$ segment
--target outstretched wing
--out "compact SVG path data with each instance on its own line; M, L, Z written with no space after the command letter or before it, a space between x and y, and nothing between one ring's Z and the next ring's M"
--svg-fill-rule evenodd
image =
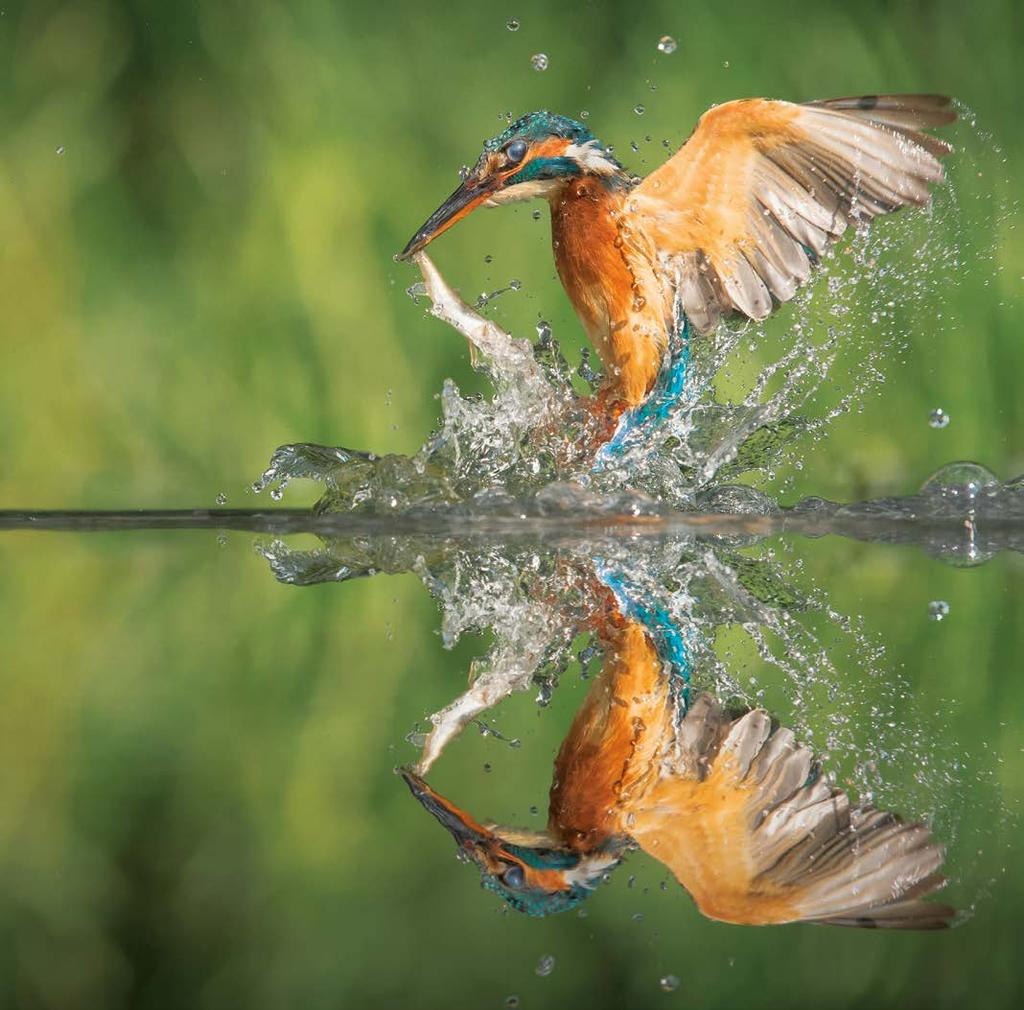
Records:
M630 834L644 850L667 865L706 916L735 923L758 924L810 921L850 926L925 929L945 928L954 912L947 906L920 900L946 883L939 871L945 854L922 824L905 823L898 816L868 807L852 808L846 795L817 778L811 751L796 743L791 730L774 727L766 713L758 709L732 720L708 694L694 702L679 728L675 766L630 814Z
M681 305L695 330L711 331L722 316L738 311L757 321L768 316L775 302L787 302L809 275L812 262L853 223L864 222L909 204L924 205L931 199L928 186L944 177L939 159L953 148L920 129L946 124L957 118L949 98L933 95L892 95L844 98L800 104L760 99L733 101L707 111L684 146L631 193L630 206L673 274Z

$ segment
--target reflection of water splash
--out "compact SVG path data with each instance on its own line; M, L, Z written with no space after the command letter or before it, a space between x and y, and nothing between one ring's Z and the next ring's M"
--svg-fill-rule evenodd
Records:
M608 620L609 607L646 627L664 661L685 669L691 699L710 691L722 704L766 708L819 755L832 782L861 801L939 817L944 838L954 838L967 805L982 802L986 782L955 747L956 733L944 713L915 711L907 681L887 664L882 650L852 621L835 611L820 593L800 588L767 550L757 556L690 537L635 540L606 537L587 539L565 535L556 544L526 540L502 543L425 535L338 538L313 551L297 552L278 541L260 547L278 579L295 585L344 580L379 573L415 572L439 603L446 648L468 633L490 632L494 639L486 654L471 665L470 686L432 715L425 734L417 726L407 739L421 749L417 772L425 774L460 733L472 724L492 733L494 708L515 691L532 691L540 708L546 706L564 677L576 670L585 678L603 649L598 628Z
M471 505L498 492L527 500L551 482L575 484L603 494L630 487L679 507L693 507L715 482L748 474L770 481L781 463L822 433L833 418L852 409L882 376L881 358L901 343L909 316L939 295L957 260L929 230L927 215L912 215L887 227L856 235L850 245L821 261L816 282L800 294L779 318L765 325L721 326L713 335L692 340L666 359L665 372L680 380L673 405L662 404L616 442L615 452L597 450L608 439L607 421L573 387L582 379L594 394L601 382L586 358L578 370L572 369L542 324L537 345L513 337L458 298L424 254L417 257L433 313L468 338L475 367L489 376L496 390L492 398L464 398L450 380L443 385L441 426L414 456L379 456L302 444L281 447L253 489L277 496L296 477L318 479L326 485L321 510L391 514L458 503ZM836 398L827 381L838 361L853 375L849 389ZM915 244L909 265L894 267L896 246ZM672 369L671 362L686 357L686 369ZM673 327L682 333L684 321L678 313Z
M686 646L678 650L697 689L713 689L717 696L748 704L771 703L774 708L791 708L794 727L823 751L851 748L853 731L878 723L872 746L896 754L903 745L890 740L885 724L899 721L899 736L914 749L923 745L923 737L907 737L902 720L897 720L899 681L881 670L879 652L826 602L795 589L775 564L687 538L640 542L564 540L552 554L550 543L472 543L459 539L412 535L375 538L362 536L332 540L316 551L294 551L279 540L260 547L277 579L296 585L345 580L380 573L416 572L442 609L442 638L449 649L465 633L491 631L495 641L487 656L473 665L473 685L464 696L433 718L434 726L444 726L423 757L424 770L464 726L514 691L535 687L540 705L546 704L564 672L580 657L572 645L608 601L603 585L648 613L650 627L662 633L671 626ZM845 654L863 678L878 680L871 690L870 714L848 711L855 694L824 644L819 624L841 638ZM761 670L750 678L741 679L728 659L737 658ZM725 658L720 650L722 634L731 630ZM583 660L593 656L594 642L585 644Z

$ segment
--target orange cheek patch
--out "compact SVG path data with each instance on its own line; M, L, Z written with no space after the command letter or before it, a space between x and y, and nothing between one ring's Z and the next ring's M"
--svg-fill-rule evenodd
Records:
M538 870L522 864L527 881L533 886L549 892L570 890L570 886L559 871L551 870Z
M532 148L530 152L531 156L530 160L537 158L553 158L563 156L570 146L569 142L562 138L552 137L554 138L548 138Z

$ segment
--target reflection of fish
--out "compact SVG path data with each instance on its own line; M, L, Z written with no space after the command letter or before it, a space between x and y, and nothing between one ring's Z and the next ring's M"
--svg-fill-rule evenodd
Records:
M788 300L809 277L814 263L847 228L907 205L927 204L930 185L943 177L939 160L951 147L921 131L956 119L948 98L932 95L887 95L837 99L803 104L755 99L728 102L705 113L680 151L643 180L634 179L582 123L544 111L525 115L488 143L473 170L409 241L401 256L410 257L476 208L543 197L550 204L555 265L569 297L610 376L599 400L613 419L628 410L626 421L640 424L660 416L683 391L686 349L670 347L672 336L703 334L712 331L721 317L736 313L759 320ZM672 364L662 368L668 351Z
M953 909L920 899L943 886L941 846L931 840L927 827L869 807L852 808L847 796L821 779L811 753L759 709L731 717L709 694L700 695L684 713L672 681L678 677L677 662L663 660L651 631L640 621L616 614L604 630L606 663L578 713L556 759L547 833L534 834L481 824L434 791L411 771L402 772L414 795L451 831L461 849L479 865L485 886L521 911L538 916L570 908L584 899L634 844L667 865L706 916L734 923L759 924L810 921L852 926L932 929L947 926Z

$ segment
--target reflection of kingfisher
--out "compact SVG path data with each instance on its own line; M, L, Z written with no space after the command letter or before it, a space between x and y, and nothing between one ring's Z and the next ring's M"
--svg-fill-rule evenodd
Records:
M452 833L461 851L478 864L484 885L520 911L539 916L568 909L585 899L634 844L667 865L706 916L735 923L758 924L811 921L851 926L933 929L948 925L952 909L920 899L941 887L942 848L932 841L926 827L868 807L852 808L846 795L822 780L810 752L760 710L730 717L708 693L688 704L687 640L658 607L632 595L629 583L605 573L602 578L615 596L601 632L606 654L603 668L577 715L556 759L547 832L533 833L482 824L444 798L410 770L402 773L415 797Z
M922 205L929 201L928 185L943 178L938 159L952 148L920 130L955 120L948 98L928 94L845 98L800 104L758 99L734 101L707 111L682 149L645 179L635 180L583 124L545 111L525 115L488 143L472 172L409 241L402 258L413 255L475 208L541 197L550 203L554 254L559 276L610 377L599 401L614 420L627 410L635 423L664 412L667 403L682 394L688 333L709 333L721 317L736 313L761 321L808 278L813 263L847 228L909 204ZM639 414L653 390L659 403ZM672 361L655 390L667 354Z

